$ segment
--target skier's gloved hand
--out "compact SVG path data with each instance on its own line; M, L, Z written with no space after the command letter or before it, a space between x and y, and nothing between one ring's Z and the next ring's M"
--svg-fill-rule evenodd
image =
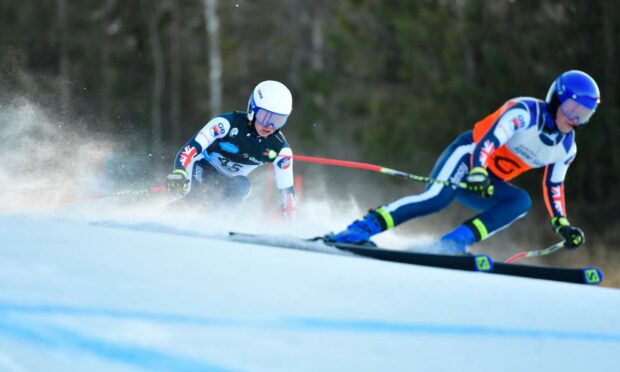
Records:
M585 236L582 230L575 226L571 226L568 220L564 217L555 217L551 220L555 233L564 239L564 247L568 249L573 249L577 248L582 245L585 241Z
M179 195L183 195L188 192L189 184L189 179L186 171L181 169L175 169L172 173L167 176L165 185L167 190L172 193Z
M465 179L465 182L467 186L467 190L471 192L479 195L484 198L487 198L493 196L494 188L489 177L489 175L486 169L482 167L473 167L469 172Z

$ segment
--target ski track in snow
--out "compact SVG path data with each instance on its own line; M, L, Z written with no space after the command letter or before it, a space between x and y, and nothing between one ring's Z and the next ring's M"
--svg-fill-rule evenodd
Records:
M202 221L181 213L166 219L157 215L98 213L78 209L38 216L0 215L0 365L0 371L136 371L321 370L486 371L615 370L620 342L620 326L616 320L620 301L619 290L544 281L429 268L238 243L227 239L226 231L263 232L257 219L240 220L220 218ZM308 237L326 231L319 220L314 226L291 227L289 236Z

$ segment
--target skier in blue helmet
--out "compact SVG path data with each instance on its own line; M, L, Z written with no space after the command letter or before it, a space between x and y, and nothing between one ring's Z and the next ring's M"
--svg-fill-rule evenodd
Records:
M554 81L549 90L546 99L550 113L559 107L567 118L577 118L580 126L587 124L597 107L600 101L600 91L595 81L587 74L581 71L575 70L571 70L562 74Z
M544 101L530 97L518 97L509 100L494 112L475 124L474 129L461 134L442 152L429 177L454 183L464 182L467 188L459 188L436 183L428 184L424 192L404 197L372 210L362 218L353 222L343 231L325 236L328 241L344 243L371 244L370 237L412 219L440 211L455 199L479 213L444 235L430 247L435 253L466 254L469 246L489 237L526 215L531 207L532 202L528 192L508 182L524 172L535 168L545 168L543 179L543 194L554 231L563 239L565 248L577 248L585 242L585 236L582 230L570 224L567 217L564 194L564 180L569 167L577 152L574 129L588 123L600 101L600 90L593 78L582 71L571 70L561 74L552 84Z

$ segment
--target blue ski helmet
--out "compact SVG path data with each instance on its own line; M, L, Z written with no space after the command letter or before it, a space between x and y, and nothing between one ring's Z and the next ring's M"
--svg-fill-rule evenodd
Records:
M579 125L585 125L589 120L595 111L600 101L600 92L596 82L593 78L584 72L577 70L571 70L561 74L552 84L547 94L546 100L551 114L555 115L557 108L560 108L564 114L570 119L579 119Z

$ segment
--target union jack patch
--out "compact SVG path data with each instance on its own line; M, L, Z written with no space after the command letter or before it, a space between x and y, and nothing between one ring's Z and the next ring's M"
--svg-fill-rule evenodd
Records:
M192 160L196 155L197 154L197 150L195 147L191 146L186 146L183 150L180 155L180 159L179 159L184 168L187 169Z
M565 215L564 206L564 197L562 184L557 186L554 186L551 188L552 200L554 208L562 215Z
M486 166L489 160L491 155L495 152L495 144L490 140L486 140L483 145L483 147L480 152L479 159L479 160L483 166Z

